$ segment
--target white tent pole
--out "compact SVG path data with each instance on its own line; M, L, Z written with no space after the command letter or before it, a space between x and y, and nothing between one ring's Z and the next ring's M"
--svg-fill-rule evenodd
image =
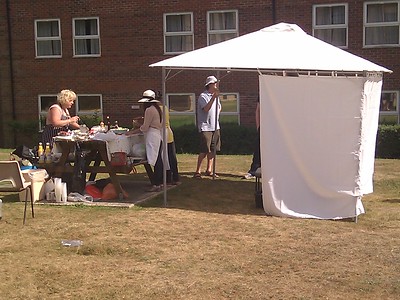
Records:
M163 128L162 132L162 136L163 144L162 142L163 152L163 189L164 203L164 207L168 206L167 205L167 193L166 174L166 169L164 161L165 162L166 162L168 158L167 153L168 149L167 147L166 126L166 109L168 109L166 106L166 80L165 76L166 74L165 67L162 67L162 99L163 109L162 128Z

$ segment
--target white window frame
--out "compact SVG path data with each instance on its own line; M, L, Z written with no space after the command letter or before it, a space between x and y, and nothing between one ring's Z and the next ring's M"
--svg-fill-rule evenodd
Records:
M220 116L237 116L238 123L240 126L240 98L239 93L231 92L227 92L223 93L220 93L219 97L221 102L222 108L222 112L221 110ZM170 106L170 96L181 96L183 95L188 96L192 99L192 103L191 106L193 107L193 111L189 112L177 112L171 111L171 107L169 112L170 116L192 116L196 125L197 121L197 108L196 103L197 105L196 97L194 93L168 93L166 97L166 104L169 108ZM224 95L235 95L237 100L236 107L236 111L234 112L224 112L223 106L223 102L222 97L223 99Z
M72 21L73 49L73 57L100 57L101 55L101 47L100 30L100 26L99 17L86 17L82 18L73 18ZM75 22L79 20L96 20L97 26L97 34L92 35L88 35L76 36L75 33ZM77 40L98 40L99 48L99 53L91 54L76 54L76 50L75 41Z
M34 21L35 25L34 24L35 40L35 57L38 58L61 58L62 56L62 49L61 28L61 24L60 19L38 19ZM43 41L59 41L60 45L60 54L50 55L39 55L38 50L38 43ZM54 22L55 20L58 24L58 31L59 35L57 36L39 37L38 34L38 23L41 22Z
M186 116L193 117L193 121L196 122L196 97L194 93L168 93L166 97L166 104L169 109L169 115L172 116ZM190 97L191 101L191 106L193 109L192 111L184 112L175 111L171 111L170 102L170 96L186 96Z
M167 51L167 37L180 36L191 36L192 42L191 49L188 51L190 51L194 49L194 30L193 13L191 12L182 12L178 13L165 13L163 16L164 37L164 54L166 54L170 55L183 53L187 52L189 52L185 50L181 51ZM167 17L173 15L190 15L190 21L191 31L187 31L167 32Z
M364 6L363 37L363 46L364 48L385 47L399 47L400 45L400 1L375 1L371 2L364 2ZM396 44L381 44L367 45L366 42L366 29L369 27L385 27L388 26L398 26L399 30L399 42ZM385 4L389 4L391 3L396 3L397 5L397 15L398 19L397 22L391 22L371 23L367 23L367 16L368 6L371 5L381 4L381 5Z
M341 29L345 29L346 31L346 36L345 45L340 46L336 46L339 48L346 49L348 48L348 4L346 3L331 3L333 4L329 4L313 5L313 10L312 14L313 22L313 36L315 36L315 31L318 30L324 30ZM344 6L345 10L345 23L343 24L337 24L321 25L317 25L317 9L321 7L337 7L340 6ZM326 42L330 43L329 41Z
M76 107L75 115L82 116L88 116L93 115L93 112L85 112L84 110L80 110L79 108L79 104L80 98L87 97L99 97L100 103L100 107L98 112L94 112L100 116L104 115L103 114L103 105L102 94L77 94L77 98L75 102L75 109Z
M210 40L210 36L212 35L219 34L223 35L224 34L235 34L235 38L239 36L239 15L238 10L219 10L215 11L208 11L207 14L207 45L211 45ZM210 15L215 13L235 13L236 16L235 29L221 30L211 30L211 26L210 21L211 19ZM227 38L223 41L228 40Z

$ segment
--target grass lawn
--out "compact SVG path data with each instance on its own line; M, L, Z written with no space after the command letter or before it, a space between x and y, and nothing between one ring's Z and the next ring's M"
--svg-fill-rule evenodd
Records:
M76 206L35 206L35 220L28 215L26 226L22 226L23 206L14 195L3 195L3 218L0 222L0 299L246 299L400 299L400 160L376 160L375 192L362 199L367 213L358 217L358 222L282 218L266 216L262 210L254 208L254 181L243 180L239 177L248 170L252 156L217 156L217 169L220 179L191 179L197 159L196 155L177 155L183 183L168 192L168 205L164 208L162 195L132 209ZM80 239L84 244L80 247L65 247L61 245L61 239ZM7 159L7 149L3 151L3 159ZM143 176L144 170L138 168L139 176Z

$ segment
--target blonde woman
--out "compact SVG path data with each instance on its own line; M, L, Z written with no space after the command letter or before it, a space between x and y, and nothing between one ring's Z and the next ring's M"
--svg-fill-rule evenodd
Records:
M52 147L53 141L53 137L59 135L62 131L66 132L70 129L77 129L80 127L78 123L79 117L77 116L71 117L68 109L70 109L76 99L76 95L72 90L65 89L60 92L57 96L57 103L51 105L48 111L46 121L46 125L44 128L42 135L42 142L44 146L48 142Z

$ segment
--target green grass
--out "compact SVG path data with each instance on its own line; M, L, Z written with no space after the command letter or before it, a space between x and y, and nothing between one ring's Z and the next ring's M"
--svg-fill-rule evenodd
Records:
M168 192L167 208L163 206L163 195L132 209L88 207L81 205L62 207L35 205L36 218L27 217L27 225L22 226L23 206L14 195L3 196L3 218L0 222L0 233L2 244L0 248L0 294L2 299L239 299L400 299L399 263L400 259L400 246L398 239L400 232L400 160L376 160L376 170L374 178L374 193L363 198L366 214L360 216L357 222L280 218L267 216L254 205L254 182L239 178L248 169L252 156L217 155L217 170L221 177L217 180L192 178L197 156L177 155L183 183ZM77 239L83 241L84 245L75 249L61 246L61 239ZM138 168L139 176L143 176L145 170ZM0 151L4 155L10 151Z

